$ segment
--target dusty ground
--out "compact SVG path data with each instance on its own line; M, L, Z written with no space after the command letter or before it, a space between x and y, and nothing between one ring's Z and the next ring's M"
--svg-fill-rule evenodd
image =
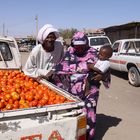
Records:
M127 74L123 73L112 72L112 84L110 89L109 90L105 89L102 84L98 105L97 112L97 124L96 139L94 140L140 140L140 113L140 87L134 87L129 84L127 80Z
M134 87L129 84L127 79L127 75L123 73L112 72L112 84L110 89L105 89L102 84L101 88L100 97L98 102L97 115L97 123L96 136L95 140L140 140L140 87ZM26 61L28 56L28 53L21 53L22 55L22 62L24 65Z

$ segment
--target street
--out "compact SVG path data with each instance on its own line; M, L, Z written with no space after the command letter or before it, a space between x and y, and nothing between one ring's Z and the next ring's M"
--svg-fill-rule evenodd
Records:
M139 140L140 138L139 134L140 126L140 87L134 87L129 84L127 78L127 74L123 73L115 72L113 71L111 77L112 75L112 81L110 89L105 89L102 84L97 110L97 120L96 139L94 140L126 140L124 139L131 140Z
M97 108L97 124L95 140L139 140L140 138L139 134L140 130L140 87L134 87L128 83L127 76L125 73L121 73L113 71L112 72L112 81L110 89L105 89L102 83L100 93L100 95ZM22 64L24 65L27 59L28 55L28 53L22 52Z

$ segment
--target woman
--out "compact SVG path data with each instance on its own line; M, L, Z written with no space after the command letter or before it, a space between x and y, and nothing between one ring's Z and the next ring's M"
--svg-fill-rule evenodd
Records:
M57 73L53 78L56 85L66 90L72 94L79 97L80 98L85 102L85 106L84 111L86 112L87 116L87 140L93 140L95 131L96 117L96 111L97 103L99 95L100 82L98 81L102 80L104 76L100 75L102 74L97 74L93 79L96 81L95 84L91 84L89 87L87 96L85 93L86 91L86 83L89 72L88 67L88 63L95 64L97 60L97 51L93 48L89 47L88 42L88 40L85 34L81 32L79 32L74 35L72 39L72 43L65 55L65 56L61 62L57 65L56 66L56 73ZM110 77L107 77L103 79L107 81L103 82L106 87L108 87L110 81Z

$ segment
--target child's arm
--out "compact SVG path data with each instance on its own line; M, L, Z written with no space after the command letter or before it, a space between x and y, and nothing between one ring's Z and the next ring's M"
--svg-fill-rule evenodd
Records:
M103 74L103 72L96 67L94 67L94 64L88 63L87 66L89 70L89 71L93 71L100 74Z

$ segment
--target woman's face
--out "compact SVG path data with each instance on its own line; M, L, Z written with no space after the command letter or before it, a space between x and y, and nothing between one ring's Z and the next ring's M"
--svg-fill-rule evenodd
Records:
M74 45L76 55L78 56L82 56L86 53L87 49L87 45L83 44L85 45Z
M46 52L50 52L54 50L54 45L56 38L55 34L54 33L50 33L44 41L42 45L44 49Z

